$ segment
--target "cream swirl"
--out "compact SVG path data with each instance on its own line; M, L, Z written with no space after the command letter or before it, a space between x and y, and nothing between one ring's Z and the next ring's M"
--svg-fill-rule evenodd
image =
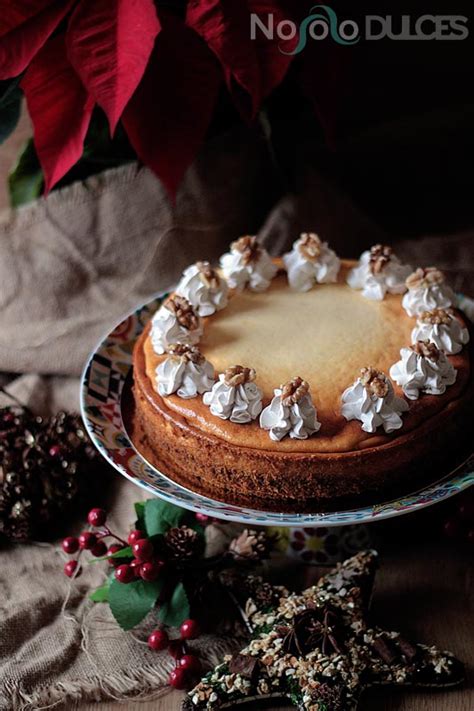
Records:
M292 251L282 257L287 271L289 284L293 290L304 292L309 290L317 283L331 283L336 282L340 267L340 260L334 251L329 248L327 242L322 242L317 234L311 233L302 233L299 239L294 242Z
M254 382L256 375L255 370L237 365L229 368L223 373L219 375L219 379L214 385L211 391L203 394L203 403L210 407L210 412L217 417L239 424L246 424L257 418L262 409L262 392Z
M175 294L168 298L157 311L152 318L150 336L154 351L161 356L173 344L196 345L199 341L203 332L201 320L187 300L182 296Z
M401 414L409 409L408 403L395 395L391 381L382 373L372 368L363 368L359 377L354 384L345 390L342 396L342 407L341 412L347 421L356 419L361 421L363 430L373 434L379 426L383 426L385 432L389 433L402 427L403 423Z
M176 290L176 293L181 295L187 299L201 317L207 317L226 306L228 299L228 286L226 280L221 278L208 262L199 262L190 266L185 270Z
M401 359L390 368L390 376L402 387L404 394L413 401L419 398L420 393L426 393L434 395L441 395L446 391L446 387L456 382L457 372L443 351L439 350L434 343L427 341L419 341L411 347L400 349Z
M431 311L438 308L447 309L455 304L455 295L451 288L446 284L444 274L434 267L423 268L419 268L407 278L406 283L408 291L403 297L402 304L409 316L414 317L425 311Z
M452 311L443 309L435 309L431 311L426 311L419 315L417 320L417 324L412 331L411 337L412 345L419 341L430 341L436 345L438 349L442 350L448 355L454 355L460 352L465 344L469 343L469 334L468 329L463 327Z
M277 272L277 268L266 250L258 244L255 236L245 236L231 244L231 251L221 257L220 263L223 274L232 289L243 289L247 284L251 291L261 292L266 290Z
M364 297L373 300L383 300L386 293L397 294L403 294L406 290L405 281L411 271L411 267L403 264L393 253L390 247L383 245L376 245L361 254L358 265L349 271L347 278L347 282L351 288L361 290Z
M274 396L271 402L262 412L260 416L260 427L268 431L271 439L278 442L287 435L294 439L306 439L320 429L321 425L317 418L317 413L312 400L307 382L298 377L274 390Z
M178 396L184 399L189 399L210 390L215 382L213 366L209 363L195 346L188 346L174 343L168 350L168 357L159 364L156 369L156 383L159 394L164 398L176 392Z

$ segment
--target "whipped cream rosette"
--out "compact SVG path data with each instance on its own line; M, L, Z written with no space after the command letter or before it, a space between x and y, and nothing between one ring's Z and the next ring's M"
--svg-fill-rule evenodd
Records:
M221 257L220 264L223 275L232 289L243 289L246 285L251 291L261 292L267 289L277 272L277 268L266 250L259 245L255 236L244 236L231 244L231 251Z
M275 441L279 441L288 435L293 439L305 439L320 430L321 424L317 418L317 412L310 395L308 383L297 376L274 391L274 396L270 404L262 412L260 416L260 427L269 431L270 438Z
M229 368L221 374L210 392L206 392L203 396L203 403L210 407L210 412L219 418L239 424L245 424L257 419L262 409L262 393L255 383L256 374L254 369L237 365Z
M302 233L299 239L294 242L292 251L283 256L283 260L288 276L289 283L292 289L304 292L309 290L317 283L336 283L341 263L335 252L329 248L327 242L322 242L317 234L311 233Z
M420 393L426 393L434 395L441 395L446 391L446 387L456 382L457 372L443 351L439 350L435 344L429 341L419 341L412 346L400 350L401 359L390 368L390 376L402 387L403 391L408 398L413 400L418 399Z
M362 368L359 378L348 388L344 392L342 396L342 414L348 421L356 419L361 421L363 430L373 434L379 426L383 426L384 431L388 433L401 428L403 424L401 414L409 409L408 403L403 399L396 396L391 382L384 373L380 372L373 368Z
M225 307L228 301L228 284L211 266L208 262L199 262L190 266L185 270L176 290L176 293L185 297L194 308L198 315L202 317L206 317Z
M215 382L213 366L206 360L197 347L180 344L173 344L167 349L168 357L159 364L156 369L156 385L159 394L163 397L176 393L180 397L184 399L193 398L210 390Z
M406 284L408 291L404 296L402 301L402 305L410 317L417 316L423 312L440 308L447 309L454 305L456 300L455 294L452 290L446 283L444 274L436 268L432 267L426 268L419 268L407 277Z
M469 334L468 329L464 327L451 310L441 309L434 309L434 310L422 312L418 317L416 325L411 334L411 339L413 344L419 341L429 341L435 344L438 349L442 350L448 355L454 355L460 352L465 344L469 343Z
M397 294L403 294L407 288L405 282L411 271L411 266L402 264L388 245L376 245L361 254L358 265L349 271L347 278L347 282L351 288L361 290L364 297L373 300L383 300L386 293Z
M178 294L174 294L165 301L152 318L150 336L154 351L158 354L163 354L173 344L196 345L203 334L202 321L188 300Z

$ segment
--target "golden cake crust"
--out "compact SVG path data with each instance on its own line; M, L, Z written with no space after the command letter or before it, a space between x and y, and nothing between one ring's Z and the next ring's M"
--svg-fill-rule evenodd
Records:
M349 328L351 313L336 333L336 339L349 330L348 343L341 344L342 364L326 367L321 378L321 365L328 357L327 350L310 349L310 359L304 353L304 338L297 350L303 354L297 365L312 364L305 372L292 372L282 356L273 361L268 356L268 343L273 353L279 340L262 333L259 341L267 346L267 353L258 353L258 339L231 338L239 311L245 322L240 327L252 334L252 317L262 308L266 325L270 321L268 307L273 296L275 311L281 310L283 302L277 303L283 277L277 277L266 295L238 294L225 310L206 320L201 350L220 372L237 361L229 361L230 354L242 355L247 347L248 361L241 364L254 367L258 359L257 384L263 389L265 406L285 374L302 376L309 381L322 426L321 433L305 440L273 442L257 423L238 425L212 416L200 397L185 401L175 396L160 398L153 385L156 366L166 356L157 356L152 348L147 327L134 348L134 378L135 408L133 440L141 452L167 475L194 490L230 503L285 510L321 510L363 495L374 496L416 488L416 483L433 474L432 467L462 459L465 449L461 437L468 408L472 406L473 395L469 349L449 358L458 371L457 382L442 396L424 396L410 403L410 411L403 415L404 428L389 435L364 433L358 421L347 422L340 414L340 398L343 390L353 382L362 366L373 365L387 373L391 364L398 360L400 347L409 343L414 321L404 314L400 297L390 297L374 304L344 285L345 273L350 264L345 262L338 286L324 285L298 299L292 291L293 303L303 308L316 293L331 292L318 306L330 303L335 311L340 312L341 302L354 303L358 317L371 320L372 342L364 331L354 346L354 328ZM281 341L287 359L294 351L282 332ZM317 328L305 330L314 339ZM347 292L337 300L337 289ZM374 322L381 329L374 334ZM260 308L252 310L256 301Z

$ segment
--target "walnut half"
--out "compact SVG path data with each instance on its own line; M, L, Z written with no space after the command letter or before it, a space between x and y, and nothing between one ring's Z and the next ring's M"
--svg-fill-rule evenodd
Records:
M235 365L226 369L224 373L224 381L227 386L231 387L235 387L239 385L254 381L256 377L256 372L253 368L249 368L239 365Z
M440 351L435 344L427 340L420 340L410 347L417 355L425 357L435 362L439 361L440 355Z
M231 244L231 250L239 252L242 254L244 266L246 266L257 261L261 253L261 248L257 241L256 236L251 236L247 235L240 238Z
M361 369L360 374L360 381L369 393L374 395L377 397L384 397L388 394L389 388L385 374L371 367L366 367Z
M199 325L199 319L192 306L186 298L177 294L174 294L165 301L164 305L169 311L175 315L179 324L188 330L195 330Z
M444 275L441 271L434 267L428 267L426 268L419 268L414 272L408 276L405 283L408 289L427 288L434 285L439 285L445 281Z
M180 360L192 362L200 365L204 362L205 358L197 347L183 344L176 343L178 344L172 344L168 347L167 352L171 357L175 357L180 359Z
M285 383L281 386L282 393L281 396L281 401L284 406L290 406L301 400L309 391L309 384L299 376L298 376Z

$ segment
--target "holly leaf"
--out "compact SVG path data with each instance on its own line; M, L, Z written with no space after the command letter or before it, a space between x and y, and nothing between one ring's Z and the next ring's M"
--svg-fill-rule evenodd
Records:
M187 514L186 510L160 499L150 499L145 502L144 511L145 530L149 537L165 533L168 529L180 526Z
M136 523L136 527L140 530L146 530L145 525L144 511L145 511L145 501L135 502L134 507L137 518Z
M160 15L162 30L158 36L144 76L124 111L122 120L129 139L140 160L152 170L162 182L173 200L179 184L186 170L193 160L204 139L213 114L221 81L221 72L215 57L198 34L184 24L183 20L161 10Z
M140 81L147 65L156 37L161 29L153 0L94 0L94 3L80 3L75 9L69 22L66 40L68 57L89 93L104 110L109 120L111 133L113 133L125 107Z
M72 6L74 0L57 0L48 4L40 3L36 12L26 14L26 19L21 21L22 13L15 16L20 22L0 36L0 79L5 79L16 76L23 72L48 39ZM6 11L8 16L8 10L2 7L1 13ZM11 25L7 18L5 26Z
M29 139L24 145L8 177L8 186L11 206L16 207L29 202L37 198L41 195L43 186L43 173L34 147L33 140Z
M109 590L110 584L106 583L95 590L89 595L90 600L96 603L104 602L108 602L109 598Z
M115 578L111 581L108 595L108 599L113 616L122 629L126 630L130 630L142 621L154 606L161 591L164 583L164 577L160 577L156 582L137 581L126 584L119 582Z
M45 177L45 194L49 191L53 186L81 157L85 138L91 117L94 103L87 93L68 60L66 54L64 39L63 35L58 35L39 52L28 68L21 82L34 128L34 143Z
M183 585L180 581L176 586L170 599L164 602L160 606L158 616L162 623L174 627L178 627L182 622L190 617L190 607L188 597Z

